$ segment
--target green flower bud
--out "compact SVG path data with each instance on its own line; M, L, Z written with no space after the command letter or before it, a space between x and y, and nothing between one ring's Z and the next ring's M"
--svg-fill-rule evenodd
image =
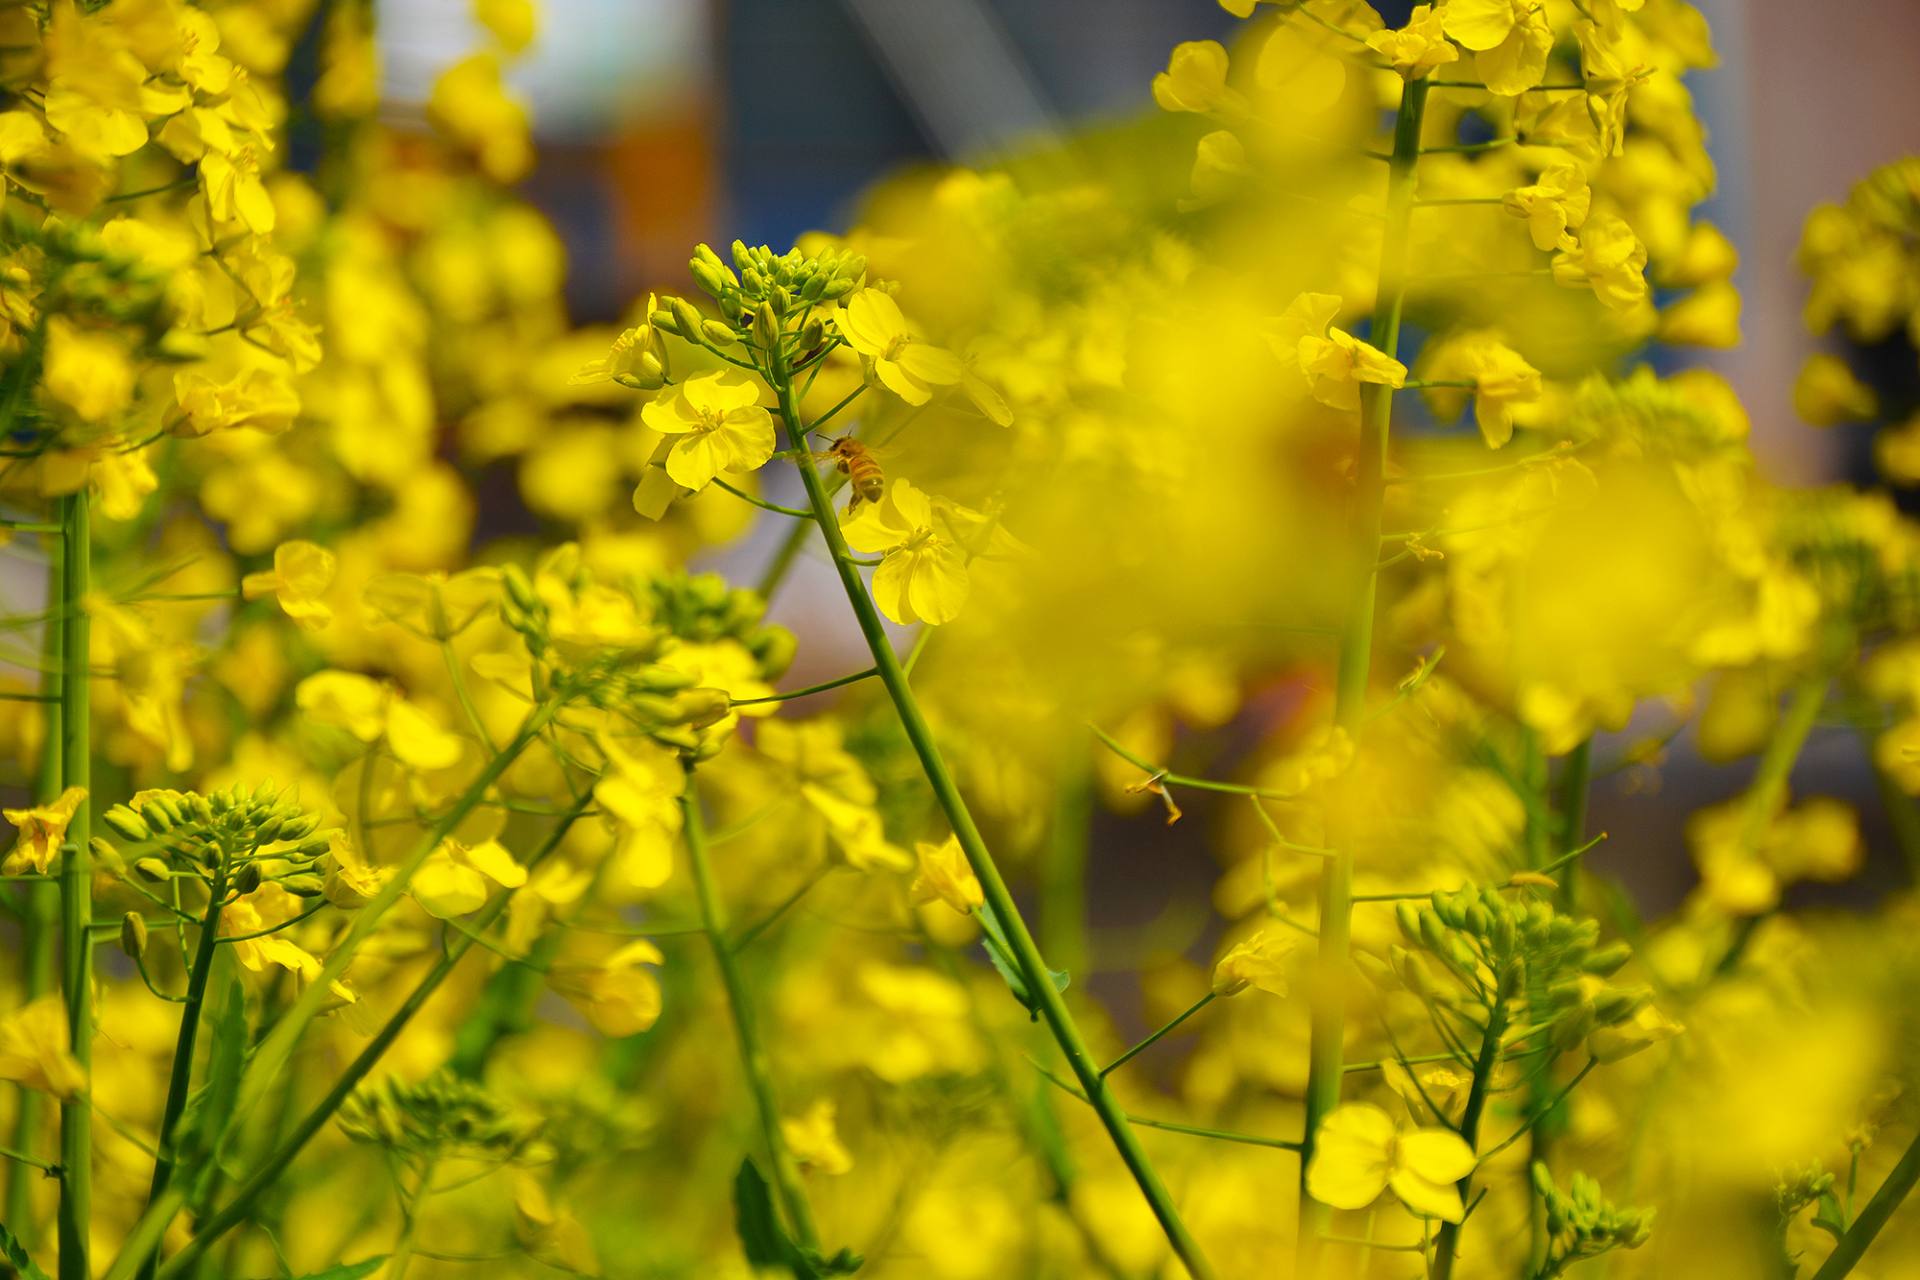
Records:
M242 896L250 895L259 888L263 879L259 864L255 862L247 862L234 877L233 884L235 891Z
M1600 977L1610 977L1626 964L1632 955L1632 947L1622 939L1588 953L1581 965L1585 972Z
M697 284L706 292L717 298L727 289L727 278L721 274L721 270L696 258L690 265L692 274Z
M672 310L676 331L691 341L698 341L705 318L698 309L684 299L675 297L668 300L668 305Z
M321 875L308 872L283 877L279 882L289 893L301 897L318 897L324 893L325 881Z
M138 859L134 865L134 871L143 879L151 883L163 882L169 878L170 868L164 860L158 857L150 856Z
M119 851L107 841L98 837L93 837L88 842L90 852L97 868L117 876L125 876L127 869L126 864Z
M1423 939L1419 912L1410 901L1402 901L1395 904L1394 909L1397 921L1404 936L1412 943L1420 945Z
M134 811L124 805L114 805L101 814L102 823L123 838L132 841L144 841L151 838L151 833L147 826Z
M712 346L721 347L730 346L739 340L737 332L725 322L715 319L702 320L700 331L702 338Z
M771 304L764 301L754 315L753 330L755 342L763 351L772 352L778 349L781 336L781 328L779 320Z
M131 958L138 959L144 957L148 943L148 928L144 917L138 913L129 911L123 917L119 938L119 945L123 952Z

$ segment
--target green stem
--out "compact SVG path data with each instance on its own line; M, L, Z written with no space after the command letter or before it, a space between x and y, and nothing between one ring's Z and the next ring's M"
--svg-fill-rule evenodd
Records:
M53 986L55 933L59 926L59 893L54 884L43 880L22 885L21 979L26 1004L46 994ZM62 792L62 711L55 675L42 674L38 697L44 704L42 758L36 794L41 803L50 803ZM31 1250L35 1244L30 1196L32 1180L23 1168L9 1169L5 1216L24 1246ZM29 1153L36 1147L41 1128L42 1094L23 1088L19 1092L12 1136L13 1147ZM64 575L61 539L49 539L48 602L60 600ZM43 646L48 672L63 670L63 627L48 624L44 632Z
M158 1136L156 1157L146 1203L150 1207L165 1194L177 1165L173 1145L176 1127L186 1107L191 1081L198 1027L219 940L218 927L226 885L226 866L224 858L216 867L209 889L209 899L190 973ZM142 1280L152 1280L158 1265L157 1255L148 1258L140 1273Z
M1459 1132L1471 1147L1478 1151L1478 1130L1500 1054L1501 1040L1507 1025L1507 1010L1505 998L1495 998L1475 1066ZM1445 1223L1439 1232L1431 1275L1433 1280L1451 1280L1461 1224ZM1471 1191L1473 1175L1470 1171L1458 1184L1463 1203Z
M819 1239L798 1170L785 1142L768 1059L758 1036L747 989L735 953L726 940L728 927L713 876L693 774L689 768L686 791L682 797L685 840L703 926L719 971L735 1030L743 1071L753 1096L773 1172L773 1185L797 1242L805 1249L818 1249Z
M872 677L877 674L873 668L798 689L761 697L738 699L730 699L730 705L737 706L787 701L843 687Z
M1054 811L1041 871L1040 900L1040 931L1047 953L1067 972L1083 972L1089 964L1090 950L1087 911L1086 876L1090 844L1093 790L1088 772L1076 763L1057 781ZM906 668L911 673L911 653Z
M1839 1280L1849 1275L1891 1217L1920 1179L1920 1135L1916 1135L1893 1170L1836 1245L1833 1251L1815 1274L1812 1280Z
M1746 795L1741 840L1748 850L1756 850L1768 826L1787 799L1790 774L1816 722L1827 692L1828 680L1823 672L1809 677L1798 684L1760 760ZM1736 923L1731 941L1712 971L1719 978L1736 970L1760 922L1761 916L1746 916Z
M1307 1194L1305 1176L1321 1122L1339 1103L1342 1088L1347 986L1350 979L1350 910L1354 867L1352 853L1342 851L1326 862L1320 894L1320 938L1313 989L1303 1146L1299 1190L1299 1272L1306 1277L1318 1273L1320 1254L1318 1239L1331 1222L1330 1210ZM1379 546L1394 389L1370 385L1364 394L1357 461L1357 494L1353 520L1354 590L1342 636L1336 687L1335 722L1352 731L1364 718L1373 637ZM1397 355L1408 277L1409 235L1427 87L1423 80L1405 83L1397 113L1386 195L1386 222L1372 344L1389 356Z
M439 959L321 1099L243 1179L226 1205L204 1221L191 1241L159 1270L159 1280L173 1280L186 1274L218 1239L234 1227L251 1220L254 1202L272 1185L364 1079L474 944L474 936L491 927L505 911L515 891L505 889L477 913L470 925L472 933L460 934L448 943ZM156 1248L181 1200L178 1192L169 1190L158 1205L142 1216L108 1273L108 1280L120 1280L133 1274L143 1258ZM555 850L592 800L589 790L559 822L525 864L532 872Z
M1561 842L1566 847L1577 848L1585 841L1592 770L1592 740L1589 736L1573 749L1566 758L1560 782ZM1563 912L1572 913L1577 907L1577 869L1566 874L1559 891L1559 907Z
M1049 1029L1172 1246L1194 1280L1210 1280L1213 1272L1185 1225L1120 1106L1100 1076L1088 1048L1038 948L941 755L885 628L847 547L821 476L803 460L796 460L812 512L901 725L921 762L922 770L981 886L987 904L1003 927L1013 958ZM771 371L789 441L797 445L804 440L794 389L783 368Z
M487 791L540 734L564 704L558 695L532 709L509 744L480 773L447 812L440 817L374 896L358 909L344 937L335 945L327 960L254 1051L242 1079L232 1124L236 1125L283 1070L301 1035L330 995L331 984L345 971L359 945L377 926L381 917L398 902L418 868L479 803ZM130 1232L108 1275L114 1280L131 1277L150 1251L157 1249L168 1224L185 1202L182 1196L171 1188L146 1210ZM248 1204L282 1173L282 1163L270 1159L262 1164L242 1190ZM354 1064L369 1070L387 1043L378 1036ZM327 1117L314 1118L311 1131L296 1130L294 1151L312 1136ZM161 1269L161 1277L176 1275L184 1264L177 1258ZM579 800L563 827L591 803L591 792ZM456 959L465 953L472 941L464 939L446 954ZM401 1026L412 1010L405 1004L395 1016ZM428 978L435 987L445 973L437 968ZM344 1091L328 1105L328 1114L345 1096ZM396 1035L399 1029L391 1019L388 1025ZM222 1233L234 1222L224 1221Z
M1216 992L1210 990L1192 1005L1123 1053L1098 1073L1103 1077L1111 1074L1133 1058L1153 1045L1212 1002L1217 996Z
M91 1169L91 1079L93 1024L92 993L93 967L89 797L80 803L68 827L59 880L62 945L62 984L72 1053L89 1085L61 1104L61 1196L58 1214L59 1280L86 1280L90 1277ZM90 703L90 620L83 603L90 590L91 557L88 491L84 488L60 500L63 549L60 598L55 607L65 611L61 621L60 732L63 787L91 787Z

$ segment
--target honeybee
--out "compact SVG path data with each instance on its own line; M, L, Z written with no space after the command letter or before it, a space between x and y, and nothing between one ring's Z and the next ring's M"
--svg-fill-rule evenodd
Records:
M840 471L848 477L854 496L849 505L850 512L862 502L878 502L885 492L885 477L881 466L867 447L851 436L836 437L826 455L836 463Z

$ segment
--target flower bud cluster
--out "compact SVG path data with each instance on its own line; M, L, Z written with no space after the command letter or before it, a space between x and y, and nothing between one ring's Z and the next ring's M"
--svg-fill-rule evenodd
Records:
M1598 1183L1586 1174L1574 1173L1564 1194L1553 1184L1552 1175L1543 1163L1534 1163L1531 1173L1533 1184L1545 1208L1549 1247L1545 1266L1537 1273L1541 1278L1557 1276L1574 1263L1592 1258L1616 1248L1639 1248L1651 1236L1654 1210L1619 1209L1604 1199Z
M323 878L314 865L329 849L330 839L319 831L320 818L267 782L250 789L238 784L207 794L153 788L135 794L128 803L113 805L100 816L103 824L123 841L151 848L135 858L133 869L144 876L163 878L173 870L188 869L211 881L223 863L231 873L231 886L243 895L258 887L264 875L263 860L272 862L276 880L290 892L306 897L321 893Z
M479 1084L442 1071L414 1083L390 1076L356 1090L341 1107L336 1121L350 1140L381 1146L404 1156L420 1157L446 1154L507 1159L523 1152L536 1132L536 1122L499 1099Z
M1398 923L1409 947L1394 947L1391 957L1394 972L1422 999L1451 1002L1466 991L1469 1000L1488 1006L1498 999L1507 1005L1510 1024L1537 1036L1553 1054L1568 1051L1597 1032L1625 1025L1650 1004L1651 994L1646 988L1620 986L1606 981L1631 959L1626 942L1600 943L1598 922L1561 915L1546 900L1514 898L1491 888L1434 893L1427 907L1404 901L1397 906ZM1416 951L1432 958L1454 978L1443 985L1413 959Z

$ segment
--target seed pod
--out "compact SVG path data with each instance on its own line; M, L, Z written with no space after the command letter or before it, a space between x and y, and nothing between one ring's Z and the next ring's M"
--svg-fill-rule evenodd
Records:
M144 957L148 942L148 928L144 917L138 913L129 911L123 917L119 937L119 944L123 952L131 958L139 959Z

